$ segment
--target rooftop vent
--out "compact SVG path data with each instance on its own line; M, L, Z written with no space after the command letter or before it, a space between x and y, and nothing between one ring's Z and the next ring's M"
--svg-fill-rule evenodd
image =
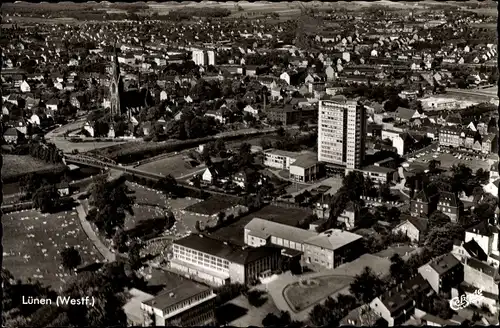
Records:
M201 234L198 235L200 236L198 237L203 238L203 235Z
M170 292L169 295L169 297L173 298L175 295L173 292Z

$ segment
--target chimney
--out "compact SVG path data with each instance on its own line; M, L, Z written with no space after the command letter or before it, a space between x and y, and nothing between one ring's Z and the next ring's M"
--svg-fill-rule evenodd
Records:
M169 294L169 298L170 296L171 298L175 296L176 295L172 292L170 292Z

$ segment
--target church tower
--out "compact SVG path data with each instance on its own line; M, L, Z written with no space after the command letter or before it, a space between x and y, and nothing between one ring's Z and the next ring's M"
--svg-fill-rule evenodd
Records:
M109 92L110 90L111 114L113 116L121 114L121 98L123 91L123 85L121 77L116 48L115 44L114 51L114 56L112 66L111 79Z

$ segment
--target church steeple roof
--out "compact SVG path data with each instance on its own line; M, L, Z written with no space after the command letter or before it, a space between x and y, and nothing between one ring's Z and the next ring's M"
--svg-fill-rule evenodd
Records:
M120 76L120 71L117 52L116 44L116 42L113 47L114 49L114 53L112 67L112 76L114 79L118 79Z

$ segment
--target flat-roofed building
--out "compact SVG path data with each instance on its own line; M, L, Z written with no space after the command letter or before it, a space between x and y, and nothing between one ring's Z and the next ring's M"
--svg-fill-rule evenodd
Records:
M300 182L308 182L314 180L318 177L319 171L319 162L318 162L315 154L305 154L296 158L296 159L290 166L289 172L290 174L290 178L295 181Z
M361 171L366 178L369 178L378 183L379 182L383 184L387 183L393 180L393 176L396 171L394 169L376 165L369 165L371 166L364 167Z
M179 286L170 290L165 290L160 294L153 298L142 302L141 307L144 312L144 326L207 326L215 323L215 317L214 312L216 295L210 287L190 281L187 281Z
M360 244L362 237L356 234L336 229L331 229L321 233L290 226L258 218L255 218L245 226L244 235L245 244L255 247L266 245L272 245L299 251L303 253L303 260L308 263L317 264L329 268L334 268L346 262L352 261L361 255L357 251L362 248Z
M288 170L291 164L295 162L300 155L300 153L286 151L274 149L269 149L264 151L264 160L263 164L266 166L278 169L284 170Z
M192 234L176 241L173 244L173 257L170 263L170 267L175 270L184 273L196 280L200 280L209 284L217 286L223 285L229 283L238 283L247 284L259 278L260 274L266 271L272 271L277 269L280 255L279 249L271 247L265 247L251 248L241 247L205 236L196 234Z
M337 229L330 229L326 231L306 240L304 256L306 262L320 265L330 269L336 268L338 266L356 259L361 255L360 250L362 247L362 236L350 232Z

